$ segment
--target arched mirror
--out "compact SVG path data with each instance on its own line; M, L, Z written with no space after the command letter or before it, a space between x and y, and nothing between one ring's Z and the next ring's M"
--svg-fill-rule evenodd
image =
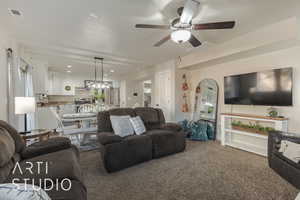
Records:
M219 90L218 85L216 81L212 79L204 79L197 85L195 93L195 101L193 117L193 121L202 121L206 122L210 126L213 131L213 135L214 135L213 139L215 139L216 131L217 118L218 98L218 92Z

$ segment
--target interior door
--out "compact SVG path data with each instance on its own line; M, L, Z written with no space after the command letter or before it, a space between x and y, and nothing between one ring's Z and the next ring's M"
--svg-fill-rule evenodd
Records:
M171 121L171 72L169 71L165 71L163 72L159 72L158 75L158 98L158 102L157 107L161 108L163 110L166 120L167 121Z

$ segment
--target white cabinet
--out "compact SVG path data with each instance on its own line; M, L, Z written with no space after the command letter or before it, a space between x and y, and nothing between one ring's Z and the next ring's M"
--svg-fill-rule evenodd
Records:
M258 154L263 156L267 156L268 137L269 136L246 131L248 130L237 130L232 127L232 122L236 120L243 120L249 122L268 124L268 126L272 126L276 130L286 132L288 131L288 118L276 118L261 116L243 114L223 113L221 116L221 144L225 146L225 145L240 149L246 151Z

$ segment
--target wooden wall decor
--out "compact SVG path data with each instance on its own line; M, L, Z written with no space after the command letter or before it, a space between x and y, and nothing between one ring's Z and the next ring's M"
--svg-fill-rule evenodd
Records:
M188 81L187 83L187 78L186 74L183 74L182 78L183 80L182 86L183 96L182 95L183 99L182 112L186 112L185 113L189 112L189 109L187 96L186 92L189 90Z

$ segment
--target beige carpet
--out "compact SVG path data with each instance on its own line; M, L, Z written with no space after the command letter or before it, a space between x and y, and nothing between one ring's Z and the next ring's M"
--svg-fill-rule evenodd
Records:
M158 159L143 163L116 173L110 174L106 173L100 160L100 153L96 151L85 152L81 154L81 160L82 166L85 176L85 180L88 190L88 199L91 200L294 200L298 192L295 188L280 177L268 167L266 159L256 155L227 147L225 148L216 142L191 142L189 141L185 152Z

